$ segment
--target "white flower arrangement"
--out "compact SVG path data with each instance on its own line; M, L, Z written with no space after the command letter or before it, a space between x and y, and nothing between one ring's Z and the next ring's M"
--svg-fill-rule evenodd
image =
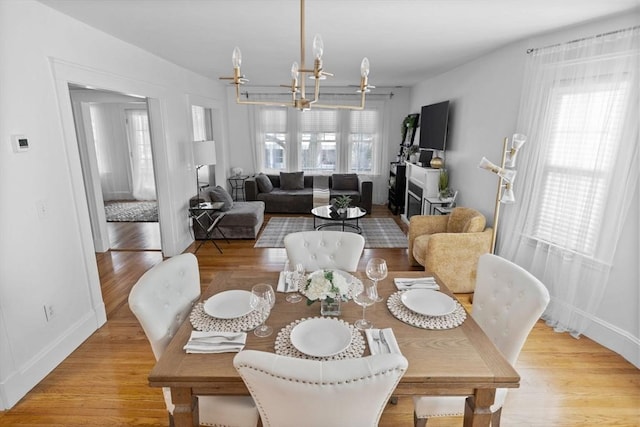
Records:
M319 270L308 275L306 285L303 293L307 298L307 305L310 305L317 300L327 300L331 303L335 298L344 301L348 300L350 285L343 276L330 270Z

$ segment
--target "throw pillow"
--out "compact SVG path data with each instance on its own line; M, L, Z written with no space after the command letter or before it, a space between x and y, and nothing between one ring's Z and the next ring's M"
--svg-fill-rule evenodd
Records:
M280 172L280 186L282 190L299 190L304 189L304 176L302 171L300 172L292 172L290 173Z
M255 181L256 181L259 192L264 193L268 193L272 191L273 189L273 185L270 179L265 174L261 173L256 176Z
M221 210L226 211L230 210L234 205L233 199L229 193L226 189L220 186L217 186L209 191L209 195L213 203L214 202L223 202L224 204Z
M358 191L359 189L358 177L357 174L332 174L332 190L339 190Z

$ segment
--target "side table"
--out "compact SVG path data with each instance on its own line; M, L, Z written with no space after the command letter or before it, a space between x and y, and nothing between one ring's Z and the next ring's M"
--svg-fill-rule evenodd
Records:
M453 209L454 208L442 206L436 206L434 209L435 213L441 215L446 215L451 214L451 213Z
M225 212L219 212L216 216L216 213L224 206L224 202L204 202L195 205L189 208L189 215L201 229L205 231L205 239L201 241L194 252L194 255L207 240L211 241L221 254L223 253L221 249L214 240L213 234L216 229L225 239L229 243L226 237L221 230L217 228L219 221L225 216Z
M236 201L240 200L244 201L245 199L244 182L250 177L247 175L241 175L237 176L232 176L227 179L230 185L232 198Z
M436 214L435 209L438 207L444 207L450 204L452 200L447 200L443 201L438 197L427 197L422 200L427 206L423 206L423 215L432 215Z

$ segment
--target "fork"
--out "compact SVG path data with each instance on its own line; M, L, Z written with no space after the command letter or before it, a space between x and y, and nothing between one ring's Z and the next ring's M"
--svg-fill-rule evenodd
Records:
M378 352L381 353L382 353L381 341L380 340L380 335L376 336L372 330L371 336L373 340L376 344L378 348Z
M391 350L389 345L386 340L382 330L380 329L379 328L378 333L379 339L382 344L387 348L387 352L391 354Z

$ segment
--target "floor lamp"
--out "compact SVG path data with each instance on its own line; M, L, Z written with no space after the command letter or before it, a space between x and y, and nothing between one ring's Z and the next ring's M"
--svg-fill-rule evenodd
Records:
M216 157L215 142L212 140L207 140L203 141L193 141L192 145L193 157L193 162L196 167L196 199L199 199L200 193L200 186L198 176L199 169L204 166L212 165L216 165Z
M483 157L479 165L479 168L485 169L498 175L498 183L495 203L491 244L491 254L495 253L495 249L501 203L506 204L515 203L515 198L513 188L513 184L516 174L515 166L516 156L519 150L526 141L526 136L522 134L514 134L509 145L509 138L504 138L501 162L499 167Z

